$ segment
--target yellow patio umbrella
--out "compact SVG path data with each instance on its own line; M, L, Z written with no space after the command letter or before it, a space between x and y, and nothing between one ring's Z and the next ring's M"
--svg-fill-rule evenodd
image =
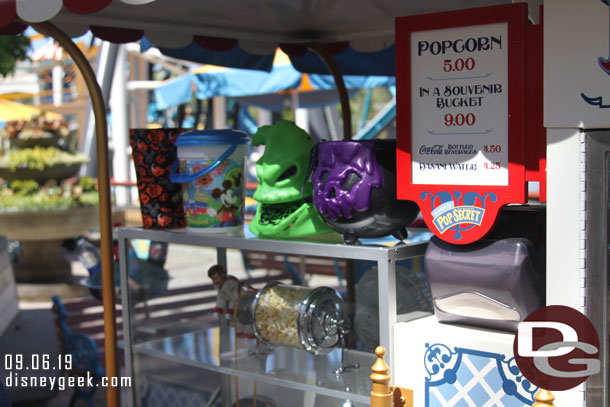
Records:
M45 117L52 119L61 119L62 115L53 112L43 111L37 107L14 102L0 97L0 122L5 122L13 120L28 120L33 117L44 113Z

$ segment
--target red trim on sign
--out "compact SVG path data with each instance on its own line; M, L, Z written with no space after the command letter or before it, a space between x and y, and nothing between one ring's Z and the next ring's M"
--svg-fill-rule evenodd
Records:
M107 41L114 43L125 43L134 42L142 38L144 33L143 30L131 29L127 29L111 27L94 26L90 26L91 31L95 36Z
M97 12L107 7L113 0L85 0L87 1L79 0L63 0L64 6L70 11L77 14L89 14Z
M4 28L5 27L11 24L17 15L16 10L16 5L15 0L0 0L0 27Z
M543 64L542 41L542 27L539 25L531 25L527 27L526 36L527 36L526 47L526 146L526 181L540 181L539 159L544 153L540 150L540 146L539 138L544 136L544 130L542 117L543 91Z
M541 126L539 139L539 150L540 154L539 163L539 170L540 174L539 178L540 182L539 193L539 199L542 203L547 201L547 192L546 161L547 135L547 131L542 121ZM540 25L540 35L541 53L543 52L544 20L544 7L540 5ZM543 116L544 107L543 103L544 99L543 90L544 81L541 79L540 92L540 97L541 101L539 106L541 119ZM543 78L543 73L540 74ZM543 56L541 56L542 60Z
M194 42L201 47L211 51L226 51L232 49L238 45L238 41L235 39L212 37L195 35L193 39Z
M15 35L20 34L24 32L28 26L28 25L23 24L15 21L1 28L0 29L0 35Z

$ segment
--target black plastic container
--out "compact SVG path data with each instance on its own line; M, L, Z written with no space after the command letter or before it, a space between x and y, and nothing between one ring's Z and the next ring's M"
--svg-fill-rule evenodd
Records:
M392 235L401 240L407 237L406 227L414 220L419 212L418 206L414 202L396 199L396 140L375 140L352 141L321 141L312 149L309 170L314 191L313 196L313 203L325 222L334 230L343 234L345 243L352 244L359 238L376 238Z

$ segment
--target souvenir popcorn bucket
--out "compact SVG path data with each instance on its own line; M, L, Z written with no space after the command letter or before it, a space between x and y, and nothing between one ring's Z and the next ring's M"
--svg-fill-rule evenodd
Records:
M177 156L174 142L181 130L176 128L161 128L159 129L129 129L133 161L135 165L142 218L144 228L160 229L165 228L181 228L186 226L182 198L181 186L170 181L170 171L172 163L176 160Z
M349 244L354 244L358 238L376 238L392 235L401 241L407 237L406 227L417 217L419 210L417 204L411 201L396 199L396 140L375 140L364 140L321 141L312 149L307 178L310 174L313 187L313 203L327 225L344 236L344 241Z
M173 164L171 174L171 182L183 184L183 198L188 232L202 233L227 232L242 229L244 217L245 187L245 158L247 153L248 137L245 132L224 129L196 131L181 134L175 141L178 159Z

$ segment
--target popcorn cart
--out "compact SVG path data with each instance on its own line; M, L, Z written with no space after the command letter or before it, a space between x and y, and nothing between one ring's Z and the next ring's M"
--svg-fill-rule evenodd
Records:
M126 393L129 406L175 405L176 400L194 399L193 405L238 404L325 406L370 405L371 392L388 383L411 390L414 407L536 405L534 395L543 393L516 365L520 354L516 334L521 323L544 305L570 307L592 323L597 341L581 335L560 318L542 321L564 330L552 345L563 344L564 350L529 347L535 358L552 377L572 384L553 391L556 406L609 406L608 328L610 160L610 58L610 9L608 0L488 1L374 2L367 1L297 2L295 7L272 0L250 4L234 1L196 3L186 0L118 1L110 2L36 1L36 6L11 0L1 3L0 27L10 35L29 25L58 39L85 73L96 116L106 328L106 366L108 376L118 376L105 110L100 88L86 60L65 34L47 20L76 35L89 23L95 36L120 43L145 38L170 55L188 57L173 49L189 50L194 60L269 69L273 51L278 44L291 55L294 65L303 71L332 73L341 97L344 139L352 137L349 104L343 74L388 74L396 76L396 195L387 198L415 202L421 214L420 223L435 236L426 243L394 240L389 244L357 244L357 233L350 232L347 243L265 239L241 234L196 235L180 229L121 228L120 232L123 341L126 373L134 378L134 386ZM253 345L240 348L232 320L210 321L188 308L214 299L182 298L180 315L164 301L135 306L130 296L126 249L131 238L216 249L214 263L228 266L228 249L250 250L269 254L369 262L375 268L375 288L362 291L378 295L366 311L359 307L367 294L355 297L356 269L349 268L346 311L338 303L319 314L296 311L308 294L294 289L295 301L269 330L256 326ZM426 272L434 313L401 309L401 264L407 264L408 273ZM591 349L571 371L552 362L578 346ZM386 369L362 340L369 334L385 348ZM250 305L269 308L268 287ZM108 388L108 406L119 406L119 390ZM161 311L155 325L148 317L152 311ZM179 270L169 270L173 280L184 277ZM259 321L273 316L260 307ZM345 188L352 188L359 180L347 182ZM303 326L317 333L307 336ZM374 385L368 376L374 367Z

